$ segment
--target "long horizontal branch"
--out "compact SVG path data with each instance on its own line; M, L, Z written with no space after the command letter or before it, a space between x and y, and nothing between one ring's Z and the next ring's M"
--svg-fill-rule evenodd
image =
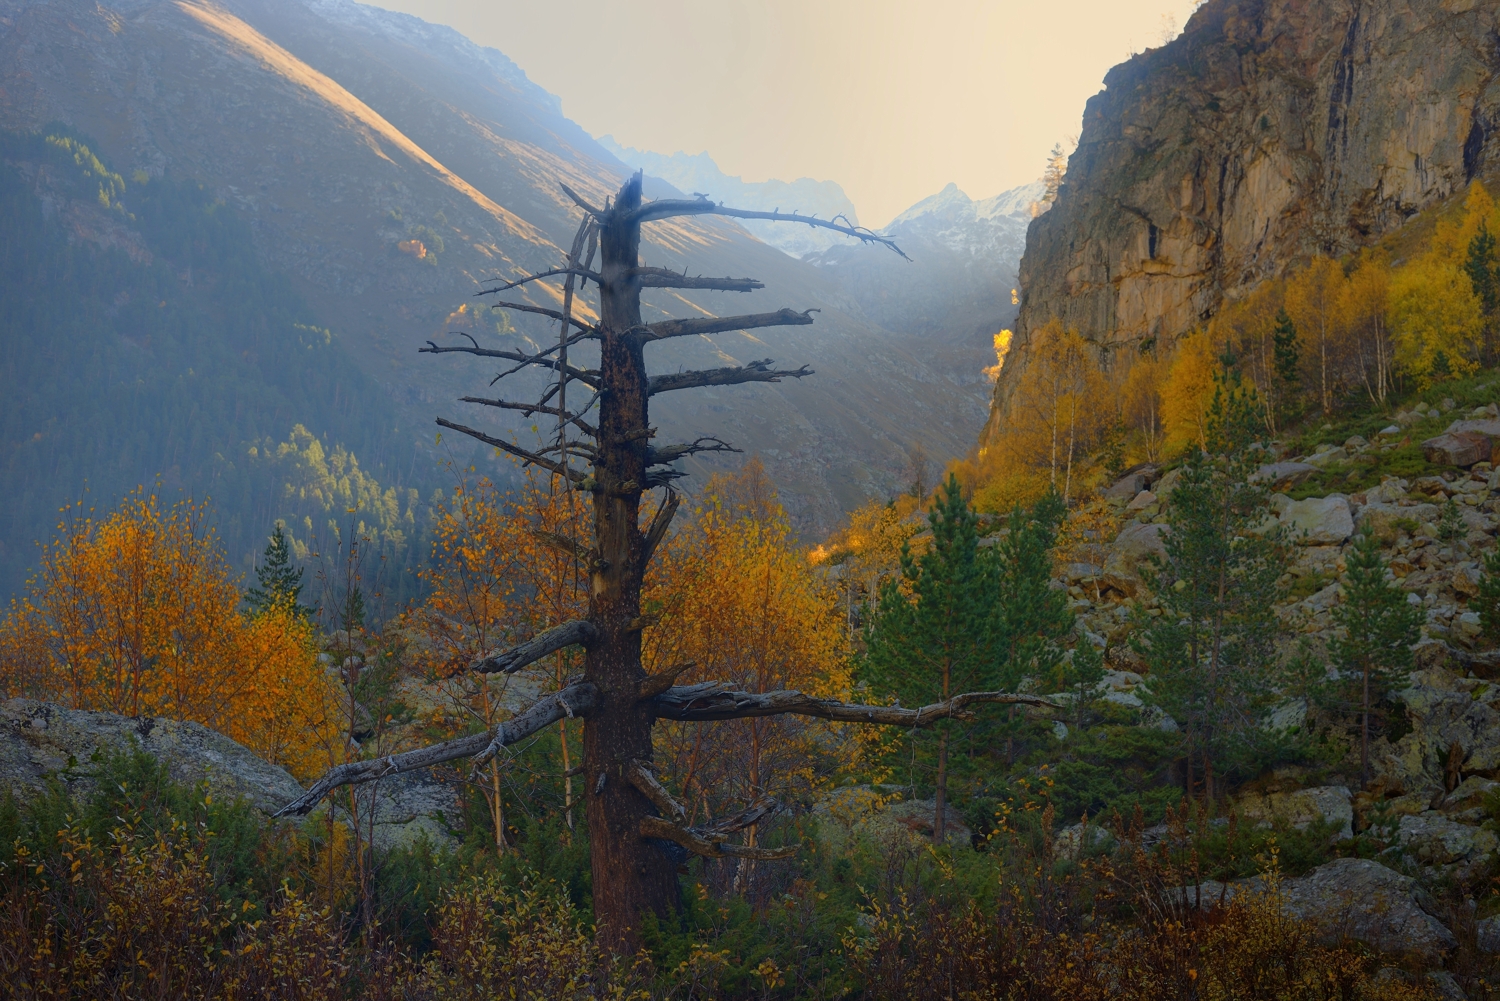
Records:
M642 223L663 218L711 214L740 219L795 222L830 230L870 243L886 246L904 258L910 260L894 241L867 228L854 225L843 215L835 216L833 220L824 220L792 212L746 210L727 207L704 198L694 199L662 199L644 204L634 214L634 220Z
M769 367L774 363L771 358L759 361L753 361L743 366L662 374L650 377L648 381L648 395L706 386L733 385L755 382L776 383L785 378L801 378L815 373L806 364L795 370L774 370Z
M538 634L530 640L512 647L505 651L476 661L469 667L470 671L482 673L513 673L550 654L571 645L587 645L597 637L597 630L588 620L575 620L559 625Z
M532 313L549 317L580 328L593 334L598 334L597 327L579 319L575 316L569 316L560 311L528 304L505 301L491 303L491 309L507 309ZM474 295L479 296L493 294L501 290L482 290Z
M996 692L964 693L941 702L915 709L843 703L836 700L816 698L794 690L755 693L733 690L724 682L710 681L688 686L675 686L655 697L653 707L657 717L689 721L733 719L786 714L803 715L844 722L922 727L944 719L972 720L974 714L966 707L977 704L1016 704L1061 711L1063 706L1039 696Z
M541 404L521 403L499 399L464 396L459 401L522 412L523 416L529 417L535 413L541 413L561 418L573 424L589 436L597 437L598 431L595 427L572 412Z
M476 294L482 295L496 293L510 290L528 283L555 277L564 277L571 276L578 277L598 283L602 281L601 276L594 272L583 268L562 267L524 276L517 280L496 279L500 284L492 288Z
M816 309L800 312L787 308L775 312L724 317L714 317L667 320L637 328L645 340L651 341L674 337L718 333L775 326L804 325L814 323L812 315Z
M480 357L499 358L516 362L521 366L535 365L556 370L561 366L557 360L547 357L557 346L531 355L508 349L488 349L474 346L439 346L429 339L427 347L419 348L419 353L463 353ZM598 388L599 375L597 371L579 369L570 365L565 367L570 380L580 381L592 388ZM513 369L500 375L496 380L517 370Z
M437 418L436 423L443 427L460 432L522 459L527 463L536 465L576 482L580 482L586 477L583 473L530 451L472 428L451 422L443 418Z
M598 704L598 692L592 685L585 682L572 685L539 700L527 709L495 727L493 731L486 731L412 751L362 761L350 762L330 769L302 795L277 812L276 817L307 814L331 791L342 786L367 782L389 776L417 770L448 761L492 753L491 748L514 744L568 716L584 715Z
M642 288L672 288L746 292L764 288L764 283L756 279L744 278L717 278L698 276L690 277L683 273L679 274L668 269L648 267L638 267L634 272Z

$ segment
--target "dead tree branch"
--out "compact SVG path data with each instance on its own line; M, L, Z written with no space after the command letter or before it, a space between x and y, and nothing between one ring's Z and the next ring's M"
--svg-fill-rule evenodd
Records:
M412 751L363 761L351 762L332 768L302 795L277 812L274 817L307 814L332 790L341 786L366 782L427 767L456 759L495 753L491 749L516 743L565 717L585 714L598 704L598 694L593 685L582 681L541 699L511 719L497 725L493 732L486 731Z
M776 326L806 325L814 322L812 315L818 309L811 309L801 312L788 308L784 308L775 312L724 317L695 318L667 320L637 328L637 332L648 342L674 337L718 333Z
M586 566L591 566L595 556L594 550L571 538L558 533L542 530L532 530L530 534L552 548L576 559Z
M575 317L570 317L560 311L523 303L503 301L490 304L492 309L507 309L531 313L546 316L579 327L594 336L598 336L599 332L597 327L580 320ZM490 294L500 290L485 290L474 294L478 296Z
M585 201L566 184L560 184L562 191L579 207L591 215L599 219L603 219L606 213L604 211L594 207Z
M695 666L695 662L687 661L646 677L639 683L637 701L649 700L670 689L681 674Z
M792 857L798 850L796 846L770 849L729 844L717 839L727 839L728 835L715 832L704 832L700 829L685 828L658 817L646 817L640 821L640 832L643 837L673 841L695 855L712 858L730 857L762 861L773 861Z
M815 372L805 365L795 370L774 370L769 367L775 362L771 359L750 362L744 366L661 374L650 377L648 381L648 395L655 395L660 393L707 386L743 384L753 382L776 383L787 377L800 379Z
M835 721L916 727L926 726L943 719L970 720L975 715L966 707L977 704L1015 704L1060 711L1064 706L1039 696L996 692L967 693L954 696L948 700L916 709L843 703L836 700L816 698L794 690L755 693L733 690L724 682L709 681L689 686L676 686L653 699L657 717L688 721L733 719L786 714L806 715Z
M461 402L474 403L497 408L519 411L528 418L535 413L541 413L561 418L573 424L589 436L597 436L597 429L577 415L559 408L538 404L526 404L503 400L467 396L459 398Z
M516 362L521 366L536 365L558 371L560 366L559 361L545 357L557 349L557 345L530 356L510 349L486 349L475 346L439 346L429 339L427 347L417 349L421 353L464 353L480 357L500 358ZM562 363L561 367L566 369L569 379L583 382L593 388L598 389L599 372L591 370L581 370ZM518 370L514 368L497 376L497 380Z
M680 504L680 495L668 486L667 495L656 512L645 534L645 543L643 547L642 565L649 565L656 549L663 539Z
M635 213L631 220L640 223L673 217L699 215L717 215L740 219L797 222L817 228L828 229L860 240L885 246L906 259L911 260L892 240L864 227L854 225L844 216L835 216L833 221L792 213L782 213L778 210L770 212L729 208L704 198L690 200L684 199L661 199L642 205Z
M460 432L522 459L528 464L534 464L565 477L575 482L582 482L585 478L585 474L548 459L538 454L471 428L438 418L436 424Z
M516 288L531 282L557 277L565 277L569 276L581 278L588 281L601 282L601 276L596 273L582 268L564 267L552 269L523 277L513 281L502 279L491 279L502 283L493 288L484 290L475 295L494 294Z
M650 800L663 816L678 825L685 825L687 818L686 811L659 782L650 766L638 759L632 759L625 768L625 774L629 781Z
M470 665L469 671L481 673L513 673L556 651L575 644L587 646L598 636L596 627L586 620L574 620L551 628L522 643L503 652L479 660Z
M758 280L747 278L715 278L698 276L690 277L683 273L679 274L668 269L649 267L638 267L632 272L639 280L641 288L671 288L745 292L765 288L764 284Z
M707 452L724 452L739 453L743 451L715 437L705 436L697 439L693 442L663 446L648 446L646 457L646 465L666 465L686 456Z

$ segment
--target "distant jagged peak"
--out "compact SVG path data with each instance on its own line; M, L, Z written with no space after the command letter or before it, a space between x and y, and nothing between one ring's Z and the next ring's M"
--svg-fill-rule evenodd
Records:
M974 201L952 181L937 193L921 200L895 217L885 230L888 234L896 234L911 224L938 221L951 224L974 221L987 221L1005 217L1029 220L1031 216L1031 205L1042 197L1044 187L1040 180L1008 190L986 200Z

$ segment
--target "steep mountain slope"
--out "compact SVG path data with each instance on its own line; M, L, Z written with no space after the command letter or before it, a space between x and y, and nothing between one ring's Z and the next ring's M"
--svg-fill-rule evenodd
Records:
M773 179L762 182L746 182L742 178L725 174L707 153L690 156L682 152L666 155L618 145L610 135L600 138L601 145L627 165L644 171L647 175L665 181L684 193L703 193L715 201L758 210L795 209L827 219L842 215L857 225L858 219L854 206L837 182L803 178L790 182ZM741 224L762 241L795 257L847 244L849 240L827 230L750 220Z
M409 437L383 449L403 479L416 482L432 468L429 456L405 460L413 445L430 451L438 413L485 425L491 417L466 411L454 398L482 387L492 371L468 361L416 357L421 342L461 328L492 342L556 337L535 317L460 310L485 278L555 265L579 218L558 187L559 180L602 202L628 170L559 113L557 100L536 87L501 53L480 48L449 29L341 0L239 0L222 6L187 0L121 0L114 4L0 0L0 128L24 132L60 122L86 138L118 174L198 181L246 219L263 265L286 275L379 394L374 406ZM768 289L754 296L649 294L660 315L757 311L782 305L822 309L814 326L716 336L659 350L650 359L658 370L765 358L814 365L816 377L798 382L663 397L654 409L664 437L709 431L762 454L803 530L822 531L846 508L891 487L909 449L919 441L930 456L959 455L971 442L977 423L953 384L927 362L919 339L885 331L856 314L838 284L724 222L652 226L646 263L762 278ZM226 431L215 446L230 455L244 444ZM159 459L142 455L139 478L149 480ZM76 483L49 484L59 500L76 493ZM538 303L548 299L545 287L528 287Z
M1021 306L1017 339L996 392L997 413L1002 419L1009 389L1025 366L1029 333L1055 316L1097 341L1106 360L1120 345L1181 334L1268 276L1280 274L1319 253L1338 255L1366 245L1495 165L1500 99L1496 4L1421 0L1207 0L1177 39L1114 68L1085 110L1082 132L1055 207L1030 225L1021 272Z

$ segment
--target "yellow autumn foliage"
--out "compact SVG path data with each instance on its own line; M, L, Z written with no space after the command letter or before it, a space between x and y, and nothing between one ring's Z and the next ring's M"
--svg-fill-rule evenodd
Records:
M663 546L643 603L662 617L643 637L645 668L653 674L690 661L694 665L678 683L720 679L752 693L791 688L819 696L845 696L850 684L846 623L837 591L792 543L789 522L760 463L752 459L739 474L711 478L690 521ZM657 761L672 778L697 822L737 809L765 794L786 802L803 801L844 762L826 724L794 715L707 723L659 722L656 728Z
M272 608L258 617L242 612L239 589L202 505L186 501L165 508L155 496L138 491L102 521L74 509L59 528L59 538L44 550L40 567L0 624L0 683L7 695L49 699L77 709L102 710L130 716L159 715L198 722L227 734L303 778L327 766L327 749L335 738L333 685L318 663L310 625L290 608Z
M1214 375L1219 371L1219 356L1208 334L1200 332L1190 335L1179 342L1161 390L1161 405L1167 448L1178 451L1193 446L1207 448L1208 415L1216 386Z

